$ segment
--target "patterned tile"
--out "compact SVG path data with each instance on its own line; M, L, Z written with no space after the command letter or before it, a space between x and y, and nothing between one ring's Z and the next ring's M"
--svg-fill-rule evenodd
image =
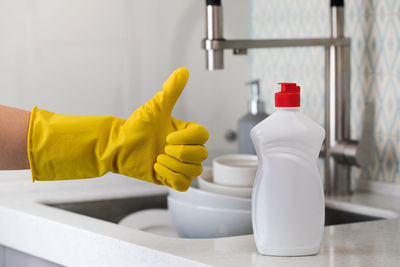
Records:
M363 111L366 103L371 102L375 103L376 109L374 131L374 150L375 160L368 168L362 169L353 168L352 175L357 178L393 183L400 183L400 0L347 0L345 10L345 29L346 35L352 38L351 50L351 137L357 140L360 136L362 127ZM302 87L302 105L305 113L320 124L324 124L324 54L322 49L314 48L297 48L295 49L275 49L251 51L251 68L253 78L261 78L267 102L269 112L273 112L273 90L278 89L277 82L286 81L293 81L299 83ZM260 0L252 2L252 38L282 38L325 37L329 35L329 1L303 0L292 1L288 0Z
M394 16L373 16L372 19L371 31L367 38L368 38L369 50L366 55L370 55L372 61L370 62L371 66L371 72L384 74L388 72L391 73L397 60L397 37L396 39L397 31L396 27L398 25Z
M373 163L369 167L365 169L365 173L360 177L370 180L381 181L386 182L399 183L399 155L398 146L396 143L396 138L390 137L383 135L377 135L375 138L375 152L376 158Z
M398 39L400 36L400 22L397 17L393 16L381 16L385 19L378 20L378 24L377 27L381 33L379 37L381 41L381 48L382 58L379 66L378 67L379 72L384 73L390 72L394 74L394 70L398 62L399 57L398 48Z
M393 5L391 6L393 6L391 10L392 10L392 14L398 16L400 13L400 2L397 0L391 0L393 1Z
M350 17L349 21L348 21L347 25L350 25L346 29L346 33L348 36L352 36L351 45L351 69L352 73L357 73L364 69L365 61L363 57L367 48L366 38L367 34L367 26L368 28L367 22L365 18L360 16L358 17Z
M353 16L359 16L361 15L366 16L377 15L381 15L394 14L397 0L345 0L345 11L346 17Z
M377 26L377 20L381 21L381 17L367 16L362 18L364 18L366 30L367 30L365 42L366 42L366 50L363 54L364 59L363 60L363 67L360 71L367 73L375 73L377 68L377 62L379 62L381 55L382 45L381 38L381 34Z
M397 98L397 94L393 77L388 77L386 84L382 87L378 87L380 94L378 98L380 101L379 107L381 110L381 116L380 121L384 121L381 127L376 127L383 132L383 134L391 135L395 135L395 130L398 129L399 113L397 112L398 108L398 104L399 98Z

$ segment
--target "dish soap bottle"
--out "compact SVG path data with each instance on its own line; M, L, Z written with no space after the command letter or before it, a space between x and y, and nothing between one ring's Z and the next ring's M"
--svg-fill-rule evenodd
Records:
M281 92L275 93L275 105L278 109L266 119L254 127L251 131L251 137L259 160L259 164L254 185L252 199L252 220L255 242L259 253L264 255L287 256L313 255L319 252L324 226L324 194L322 182L317 167L318 156L325 134L323 128L300 112L300 87L293 83L281 83Z
M260 96L260 87L259 80L253 80L246 84L251 86L250 91L250 98L248 102L248 113L239 120L238 125L238 135L239 153L246 154L255 154L255 150L252 142L250 136L250 130L256 125L267 117L268 117L264 110L264 102Z

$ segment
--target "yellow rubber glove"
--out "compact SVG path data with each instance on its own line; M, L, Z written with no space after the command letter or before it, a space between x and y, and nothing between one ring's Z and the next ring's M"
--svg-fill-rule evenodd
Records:
M28 137L28 154L33 180L60 180L99 177L110 171L157 184L164 184L180 191L186 191L189 187L192 180L202 172L201 162L209 155L204 145L210 135L204 127L193 122L185 122L171 117L172 110L187 82L189 75L188 69L180 68L173 72L163 86L163 90L157 93L154 98L136 110L128 120L118 118L110 116L94 116L62 115L39 109L33 108L31 115Z

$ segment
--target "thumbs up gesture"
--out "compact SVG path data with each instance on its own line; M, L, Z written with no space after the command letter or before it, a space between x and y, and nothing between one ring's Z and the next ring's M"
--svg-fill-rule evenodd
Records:
M204 127L193 122L186 122L173 118L171 114L175 104L186 85L189 75L188 69L181 68L174 71L164 84L163 89L157 93L155 97L139 108L126 120L108 116L88 116L62 115L34 108L31 114L31 120L28 135L28 152L33 180L60 180L86 178L102 176L109 171L148 181L157 184L163 184L180 191L186 191L189 187L192 180L202 172L201 162L206 159L208 153L204 145L210 135Z
M186 122L175 119L171 116L172 111L187 82L190 74L186 68L181 68L174 71L164 84L163 89L156 94L155 97L135 111L125 124L123 128L126 135L125 139L132 139L141 144L137 145L131 144L132 151L128 152L135 156L132 159L132 165L134 160L140 163L138 167L129 167L123 162L117 172L137 178L167 185L179 191L186 191L194 178L201 174L202 170L201 162L206 159L208 154L207 149L203 146L208 139L209 133L204 127L193 122Z

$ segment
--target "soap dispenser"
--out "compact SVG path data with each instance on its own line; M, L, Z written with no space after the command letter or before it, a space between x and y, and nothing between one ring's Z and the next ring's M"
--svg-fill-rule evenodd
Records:
M268 117L264 110L264 102L260 96L260 84L259 80L254 80L245 84L250 86L250 97L248 101L248 113L241 118L238 123L238 135L239 153L246 154L255 154L255 150L252 142L250 136L250 130L256 125L263 120Z
M266 119L251 129L251 136L258 156L259 162L252 195L252 219L255 242L258 252L263 255L282 256L300 256L318 254L323 234L325 213L324 192L322 182L317 166L318 157L325 135L324 129L318 124L303 114L300 109L300 86L294 83L281 83L281 91L275 94L275 105L277 109Z

